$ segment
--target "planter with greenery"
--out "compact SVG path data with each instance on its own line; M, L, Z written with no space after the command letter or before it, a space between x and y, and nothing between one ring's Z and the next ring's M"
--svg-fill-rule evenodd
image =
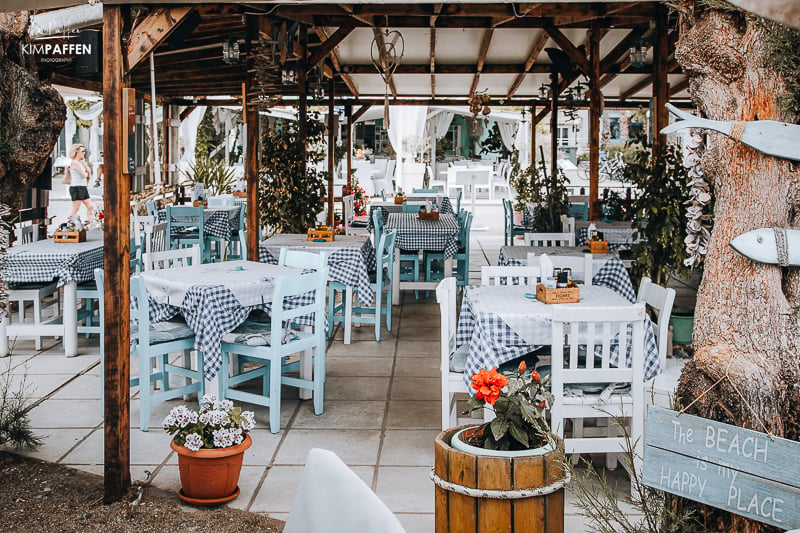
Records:
M268 227L270 233L306 233L307 229L315 226L317 214L323 209L322 200L326 193L327 172L319 172L314 165L325 158L324 137L324 126L312 112L307 122L306 161L303 161L303 148L297 121L279 120L263 134L261 141L261 167L258 199L262 225Z
M229 193L234 183L234 173L233 169L227 166L224 161L203 156L196 159L195 164L190 164L188 171L180 170L189 180L191 185L198 184L202 184L207 194L212 196Z
M647 150L636 151L626 164L625 175L642 193L632 203L632 211L637 217L633 223L633 237L645 239L633 246L634 265L632 270L635 278L648 276L657 284L667 286L673 275L685 276L687 272L684 262L687 256L684 240L685 234L684 228L687 203L689 199L687 188L688 174L682 163L680 151L675 146L667 145L652 158Z
M568 181L564 173L560 170L554 180L547 176L535 166L532 165L523 170L518 163L518 151L515 150L512 156L510 183L516 194L513 207L516 212L523 212L528 211L525 223L532 231L541 232L562 232L561 215L568 215L570 204L566 185Z

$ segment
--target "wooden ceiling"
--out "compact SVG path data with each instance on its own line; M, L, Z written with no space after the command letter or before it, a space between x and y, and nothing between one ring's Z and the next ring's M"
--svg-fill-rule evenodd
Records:
M300 86L280 84L280 63L297 67L303 59L301 32L307 35L306 69L313 79L312 65L320 63L327 78L333 76L336 96L359 102L382 101L386 85L373 64L369 49L374 38L380 39L386 28L402 32L406 53L388 84L389 97L405 101L465 104L469 94L477 90L489 92L493 102L514 105L544 104L539 87L549 83L553 67L546 48L561 48L569 58L574 73L560 79L562 90L583 79L588 59L589 30L594 27L600 35L600 86L608 104L638 105L652 94L652 49L644 66L632 66L628 49L639 40L649 48L659 10L657 2L619 3L457 4L209 4L167 8L156 5L132 7L126 38L130 84L141 91L150 91L150 65L145 56L154 52L156 94L167 99L219 96L241 99L244 85L254 73L253 59L260 49L263 71L264 49L275 70L261 85L262 93L290 98L299 94ZM89 87L99 82L99 76L76 79L69 66L55 67L44 65L59 83ZM669 77L672 98L687 97L685 80L670 52ZM242 61L231 65L222 61L222 43L229 38L240 43ZM670 43L676 42L677 30L670 23Z

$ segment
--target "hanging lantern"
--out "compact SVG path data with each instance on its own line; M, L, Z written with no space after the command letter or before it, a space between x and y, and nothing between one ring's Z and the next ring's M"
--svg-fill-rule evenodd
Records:
M638 68L644 66L647 49L647 45L645 41L640 38L630 49L630 61L632 66Z
M389 102L388 98L389 86L392 75L400 63L404 53L404 40L402 35L399 31L395 30L390 31L387 26L384 32L376 34L371 44L370 54L373 65L379 73L385 84L384 107L384 127L388 129L389 125Z

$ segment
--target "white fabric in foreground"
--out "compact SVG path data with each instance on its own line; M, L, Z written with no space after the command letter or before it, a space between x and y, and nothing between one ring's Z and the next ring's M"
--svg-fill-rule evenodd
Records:
M309 452L302 479L285 526L284 533L365 533L369 532L392 533L406 533L398 520L388 508L357 475L344 464L334 452L313 447Z

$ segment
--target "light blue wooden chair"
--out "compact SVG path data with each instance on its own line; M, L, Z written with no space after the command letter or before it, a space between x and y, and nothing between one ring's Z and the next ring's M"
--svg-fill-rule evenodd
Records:
M373 243L375 247L379 243L380 237L383 234L385 222L384 221L383 209L379 207L374 209L372 214L373 220Z
M131 379L131 386L139 386L139 399L140 407L139 426L142 431L148 431L152 404L196 393L200 399L204 393L203 359L202 352L197 352L197 370L192 370L190 352L194 348L195 334L184 321L174 320L150 324L148 298L144 280L139 274L131 277L130 288L131 296L135 304L131 311L131 319L136 321L136 327L131 329L131 354L138 357L138 377ZM170 374L176 374L187 378L187 384L172 389L170 382ZM183 350L183 366L171 363L168 354ZM158 382L160 389L157 391L147 385Z
M193 207L187 206L166 206L167 228L167 242L170 249L187 247L196 244L200 246L202 262L208 262L210 258L205 240L204 227L204 215L202 206Z
M416 193L417 194L437 194L439 191L435 188L412 188L412 195Z
M147 200L145 203L146 212L148 216L152 216L157 220L158 211L157 204L155 200Z
M375 325L375 333L376 341L381 341L381 331L382 315L386 316L387 331L391 331L392 327L391 317L392 309L392 268L394 256L394 243L396 235L396 230L392 230L382 234L376 252L377 266L375 276L371 281L370 285L374 295L374 307L362 307L353 305L354 295L346 299L347 287L342 282L331 281L329 285L328 304L328 317L331 324L329 331L329 336L333 335L333 324L337 322L342 323L345 328L349 328L353 319L358 323L370 323ZM336 305L336 290L342 293L341 303ZM388 289L384 300L383 290ZM346 330L344 336L349 337Z
M521 225L515 225L513 222L513 207L511 201L503 198L504 214L505 244L507 246L513 246L514 244L515 237L519 235L524 235L526 228Z
M419 212L421 205L404 203L403 205L402 203L402 212L405 213L413 213L415 214Z
M281 385L313 390L314 414L322 415L325 377L325 289L328 273L327 264L320 269L297 276L276 277L271 313L272 319L270 324L246 323L222 337L222 367L219 374L219 397L256 404L269 407L270 431L277 434L280 430ZM302 358L307 350L313 350L313 369L311 377L296 377L284 374L301 368L304 362ZM310 314L314 316L312 332L291 328L293 319ZM305 294L314 291L314 302L287 309L285 304L291 299ZM262 380L261 394L234 387L241 384L258 378ZM239 370L236 375L230 376L230 354L238 354ZM286 357L299 352L303 354L300 361L286 364ZM243 372L243 363L256 363L261 366Z
M231 233L231 239L228 244L227 260L241 260L246 259L246 205L242 205L239 214L239 229Z
M459 236L459 250L451 259L456 261L456 267L453 274L457 281L457 285L461 286L465 286L469 284L469 257L470 251L469 246L471 225L473 218L472 213L464 210L463 223L459 217L461 229ZM433 281L443 279L444 271L443 267L445 259L443 252L425 252L426 281ZM434 266L433 261L438 261L439 266Z

